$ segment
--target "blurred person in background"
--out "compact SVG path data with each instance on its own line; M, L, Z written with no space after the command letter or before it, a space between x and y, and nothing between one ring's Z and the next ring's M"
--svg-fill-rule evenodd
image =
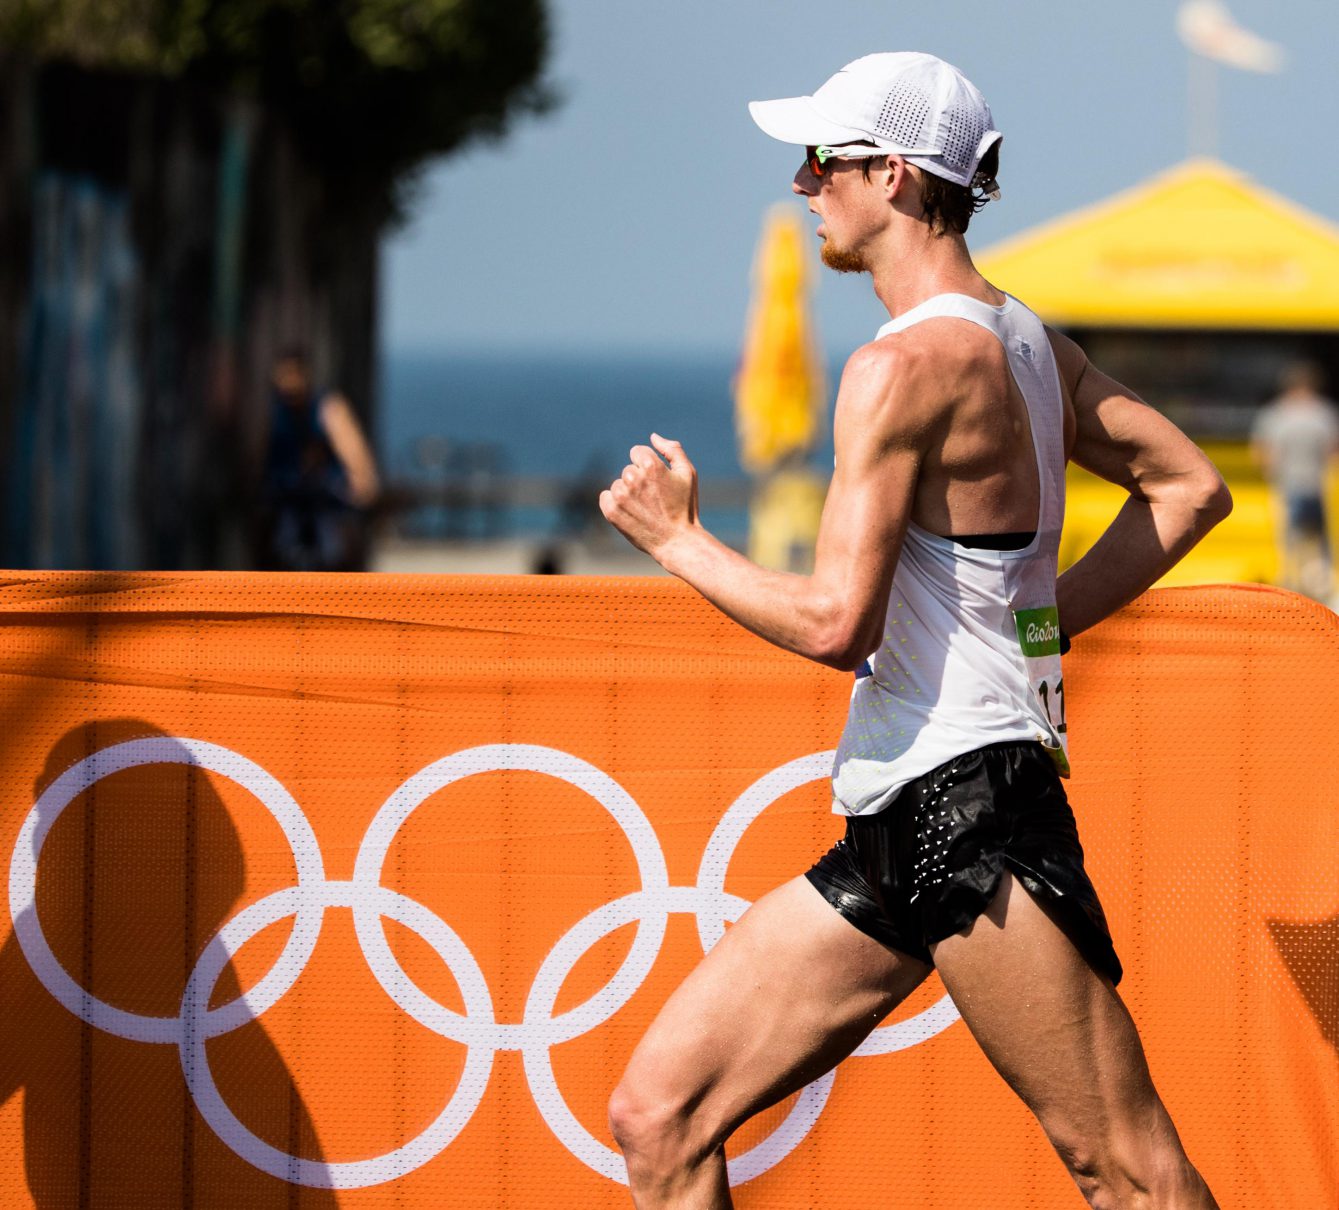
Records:
M360 571L365 564L367 511L379 495L380 487L375 458L347 398L337 391L314 390L308 355L300 347L288 347L278 355L271 374L270 431L264 467L259 530L259 564L264 570L317 571Z
M1287 367L1280 379L1280 394L1258 412L1252 433L1252 448L1274 492L1280 516L1281 581L1285 586L1327 600L1333 593L1332 561L1325 500L1330 468L1339 450L1339 416L1334 403L1321 394L1325 382L1317 365L1305 362Z

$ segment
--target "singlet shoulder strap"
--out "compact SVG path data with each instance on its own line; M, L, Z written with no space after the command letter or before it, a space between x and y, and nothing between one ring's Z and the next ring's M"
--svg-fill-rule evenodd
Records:
M1000 320L1009 315L1017 305L1016 300L1006 294L1006 302L997 307L963 294L947 293L934 296L896 318L889 321L878 330L876 338L899 332L931 318L962 318L997 333Z

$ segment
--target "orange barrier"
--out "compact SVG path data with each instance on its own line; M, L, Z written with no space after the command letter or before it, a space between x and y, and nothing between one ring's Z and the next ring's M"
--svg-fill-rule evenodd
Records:
M60 574L11 575L0 590L5 760L0 850L8 859L9 928L0 957L0 1206L600 1207L628 1205L605 1117L606 1100L637 1038L671 989L747 902L808 865L838 833L823 779L842 721L850 679L772 650L669 581L530 578ZM1335 801L1339 618L1308 600L1268 588L1159 590L1078 642L1066 662L1076 813L1128 976L1122 987L1186 1146L1228 1208L1307 1210L1339 1203L1339 814ZM730 1153L740 1207L1065 1207L1080 1200L1035 1125L984 1060L933 980L836 1073L748 1125Z

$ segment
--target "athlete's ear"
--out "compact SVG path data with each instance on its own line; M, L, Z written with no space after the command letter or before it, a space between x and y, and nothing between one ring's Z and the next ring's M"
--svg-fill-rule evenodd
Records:
M889 200L894 200L907 185L910 174L909 166L902 155L890 154L886 158L886 165L882 177L882 182Z

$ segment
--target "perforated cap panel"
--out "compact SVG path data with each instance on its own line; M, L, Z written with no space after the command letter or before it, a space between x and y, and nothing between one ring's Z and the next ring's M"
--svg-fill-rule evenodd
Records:
M946 112L942 126L942 155L948 166L958 173L969 174L975 170L978 149L988 127L980 110L956 106Z
M917 147L924 144L928 136L926 128L932 107L932 99L923 89L911 83L898 82L887 93L876 123L874 132L878 137L908 147Z

